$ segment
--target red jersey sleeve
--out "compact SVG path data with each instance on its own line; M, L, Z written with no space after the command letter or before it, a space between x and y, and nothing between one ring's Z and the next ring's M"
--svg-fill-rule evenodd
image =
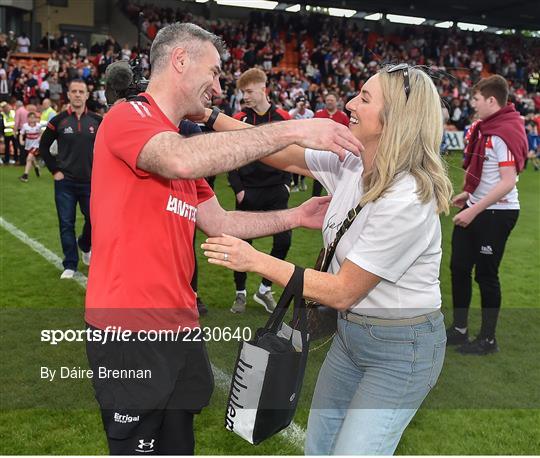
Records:
M139 176L148 176L149 174L137 167L137 159L143 147L151 138L160 133L169 131L177 133L177 130L166 124L150 105L140 102L133 101L120 103L116 106L106 115L101 127L105 127L105 139L112 154L124 162Z
M275 111L281 116L283 120L290 120L292 119L288 112L279 108Z
M196 184L197 196L197 203L198 205L206 201L215 195L212 189L204 178L199 179L195 180Z

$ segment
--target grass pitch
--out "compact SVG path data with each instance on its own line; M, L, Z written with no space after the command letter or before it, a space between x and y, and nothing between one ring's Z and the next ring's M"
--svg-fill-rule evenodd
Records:
M529 169L520 176L519 190L522 207L519 220L510 238L501 268L503 303L498 330L500 353L486 357L463 356L448 348L444 368L439 382L407 429L397 450L397 454L538 454L540 450L540 417L539 366L540 284L540 174ZM39 341L41 329L83 329L84 289L73 281L59 281L59 270L5 230L0 228L0 406L0 454L106 454L108 450L89 380L67 380L48 382L40 378L40 366L87 366L84 344L75 342L51 346ZM20 183L16 177L22 173L21 167L0 167L0 216L55 253L61 255L52 180L48 172L40 179L31 176L29 184ZM232 272L207 264L199 248L199 292L211 310L201 325L212 327L249 327L253 330L263 325L268 315L251 298L261 280L252 274L248 275L248 310L243 316L228 312L235 295ZM255 448L223 428L226 392L217 386L211 404L196 420L197 454L259 454L302 454L302 444L295 436L278 435ZM321 236L317 231L295 230L288 259L302 266L312 266L321 244ZM301 428L305 427L316 376L328 346L311 352L301 402L295 421ZM443 304L447 325L451 320L451 297L449 269L451 217L443 217L443 260L441 270ZM209 342L209 351L214 365L229 375L234 364L238 343L232 342ZM233 208L233 193L221 175L216 182L216 194L225 208ZM455 188L459 189L463 175L459 165L461 155L455 154L448 159ZM479 296L475 288L470 323L472 335L479 329ZM308 192L291 194L290 206L297 205L308 197ZM255 247L269 251L272 242L268 238L255 241ZM78 227L80 232L82 216L78 215ZM199 233L198 244L205 238Z

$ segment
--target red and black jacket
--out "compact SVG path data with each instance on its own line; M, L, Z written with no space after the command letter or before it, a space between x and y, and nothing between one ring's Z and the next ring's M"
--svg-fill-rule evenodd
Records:
M291 180L291 176L289 172L284 172L264 164L258 160L228 173L228 179L234 192L238 193L246 188L254 187L256 188L280 185L289 185ZM253 109L247 108L245 110L234 115L234 118L252 125L258 125L278 121L289 120L291 119L288 113L272 104L267 112L261 115L257 114Z

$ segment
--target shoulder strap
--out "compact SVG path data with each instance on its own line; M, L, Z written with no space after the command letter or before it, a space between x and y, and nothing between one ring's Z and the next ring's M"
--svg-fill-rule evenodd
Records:
M343 222L335 237L334 241L330 244L326 250L325 256L321 268L321 272L326 272L335 253L338 244L341 239L346 232L350 227L354 221L356 217L362 209L362 207L359 203L357 206L349 211L346 218Z

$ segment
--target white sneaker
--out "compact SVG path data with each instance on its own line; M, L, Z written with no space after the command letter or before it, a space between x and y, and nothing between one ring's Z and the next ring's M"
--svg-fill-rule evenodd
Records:
M82 252L82 261L85 265L89 266L90 265L91 255L91 250L88 252Z
M61 273L60 279L71 279L74 277L75 271L71 269L65 269L62 274Z
M14 160L9 160L9 164L11 165L15 165L16 163L16 161Z
M274 299L273 296L273 292L270 290L263 294L257 291L252 298L258 303L264 306L265 310L269 313L272 313L275 308L276 308L277 304Z

